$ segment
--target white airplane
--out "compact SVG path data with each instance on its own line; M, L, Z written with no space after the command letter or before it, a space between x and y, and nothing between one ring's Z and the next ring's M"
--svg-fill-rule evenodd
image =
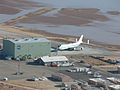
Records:
M83 41L83 35L81 35L80 39L77 41L77 38L75 43L66 44L63 44L58 46L58 50L74 50L82 43L83 43L82 39ZM88 45L89 43L89 39L87 43Z

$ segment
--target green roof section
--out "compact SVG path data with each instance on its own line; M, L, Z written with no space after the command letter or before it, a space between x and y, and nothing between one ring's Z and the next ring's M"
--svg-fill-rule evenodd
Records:
M30 38L24 38L12 39L5 39L8 40L14 43L29 43L42 42L50 42L50 41L44 38L34 37Z

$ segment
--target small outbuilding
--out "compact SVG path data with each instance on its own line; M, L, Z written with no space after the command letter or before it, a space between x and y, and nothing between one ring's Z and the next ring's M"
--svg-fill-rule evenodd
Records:
M52 74L52 79L57 80L55 81L67 82L72 81L72 78L71 77L61 73L56 73Z
M39 59L39 63L43 65L49 65L62 63L69 62L69 60L64 56L54 56L50 57L48 56L44 56Z
M109 88L111 90L120 90L120 85L110 85Z

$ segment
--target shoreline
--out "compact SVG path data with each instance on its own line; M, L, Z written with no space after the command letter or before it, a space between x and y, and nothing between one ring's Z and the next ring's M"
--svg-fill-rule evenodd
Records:
M54 18L52 17L42 15L45 14L54 10L56 10L56 8L42 8L44 9L40 9L34 12L29 13L14 19L12 19L8 21L1 24L0 25L0 29L3 30L10 32L12 32L25 35L27 38L27 36L31 37L33 36L38 37L42 37L52 40L60 42L67 43L75 42L75 39L80 37L76 36L68 35L64 35L52 33L39 29L26 28L23 26L14 26L14 23L19 22L24 22L24 20L28 19L28 21L33 20L34 21L35 21L33 16L43 17L44 16L44 18L42 20L46 17L52 18L47 20L51 23L53 23L51 22L55 23L57 18L56 19L52 19ZM58 25L60 24L61 26L61 23L64 25L69 24L78 25L80 24L81 25L84 23L88 24L89 19L92 23L92 20L103 21L101 22L108 21L109 21L109 18L101 14L99 14L97 13L101 11L100 10L95 8L92 8L88 9L90 8L84 9L85 8L78 9L74 9L64 8L62 9L55 14L56 15L54 16L61 17L60 14L65 15L65 17L68 16L72 19L74 19L70 17L78 18L79 16L80 20L82 18L86 21L84 22L80 21L82 22L78 23L80 22L74 23L69 22L68 24L68 21L63 23L62 22L64 21L61 21ZM90 41L92 46L93 45L98 47L104 47L111 50L112 51L119 51L120 47L119 45L117 45L107 44L91 40ZM19 37L8 35L6 36L9 37L13 37L17 38ZM84 37L84 41L86 42L88 41L86 40L90 38L85 38ZM85 15L89 15L89 17L88 17ZM43 21L39 20L42 22L45 22ZM76 11L77 14L75 14ZM74 10L74 14L73 13ZM87 19L85 18L87 17ZM36 20L36 17L35 18ZM30 17L30 20L29 19ZM46 20L45 21L46 23Z
M82 9L84 8L78 9L64 8L59 10L55 8L43 8L45 9L41 9L34 12L32 12L17 18L4 23L4 24L9 25L11 25L21 27L21 26L27 28L32 28L36 30L43 30L47 32L55 33L60 34L70 35L74 34L74 36L80 36L80 34L84 34L86 37L91 39L92 40L109 44L114 45L120 44L119 42L115 42L115 40L118 41L120 40L118 34L116 34L117 30L120 27L116 24L117 22L118 21L113 21L111 17L107 13L102 12L98 9L93 8L87 9ZM112 33L114 29L116 30L116 32L114 33ZM111 40L109 40L109 36L110 37L112 36ZM113 26L112 28L112 24L113 22Z
M76 38L80 38L79 37L67 35L63 35L50 33L42 30L35 30L28 28L21 27L17 27L13 26L5 25L1 27L1 23L0 25L0 29L1 29L8 32L13 32L24 35L27 37L34 37L32 36L37 37L39 37L46 38L50 40L64 43L70 43L75 42ZM120 46L119 45L115 45L105 44L99 42L91 41L90 44L90 46L94 46L100 48L104 48L109 50L113 52L120 53L119 49L120 51ZM16 36L15 34L15 36L11 35L5 35L7 37L12 38L20 38L20 36ZM87 42L87 40L88 39L84 38L84 42ZM1 34L0 35L1 36L3 37L4 35Z

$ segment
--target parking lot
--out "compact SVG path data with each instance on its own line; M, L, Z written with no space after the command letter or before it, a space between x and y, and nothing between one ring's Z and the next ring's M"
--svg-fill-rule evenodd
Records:
M118 55L118 54L111 52L103 48L100 48L87 45L80 45L76 50L68 51L70 50L61 51L59 50L55 52L52 52L51 55L63 55L67 56L76 55L81 55L79 56L84 55L105 55L112 56L116 55L114 56ZM52 45L56 48L58 47L56 45ZM83 48L82 50L80 49Z
M52 73L57 72L63 73L70 76L74 79L81 80L81 79L87 81L89 77L90 78L94 77L92 76L94 75L87 75L86 73L74 72L68 72L65 70L75 67L85 67L86 65L79 63L77 63L76 61L75 66L69 67L51 67L39 65L37 65L33 63L32 64L32 60L30 61L29 62L29 63L25 61L21 61L20 64L20 72L24 72L23 73L22 75L15 75L16 72L18 72L18 61L11 60L7 61L9 60L0 60L0 78L3 78L5 76L9 78L11 80L17 79L30 78L34 76L38 77L43 76L50 77ZM99 69L93 68L92 67L92 71L95 71L93 72L97 71L102 74L103 77L107 77L109 74L110 76L113 75L105 71Z

